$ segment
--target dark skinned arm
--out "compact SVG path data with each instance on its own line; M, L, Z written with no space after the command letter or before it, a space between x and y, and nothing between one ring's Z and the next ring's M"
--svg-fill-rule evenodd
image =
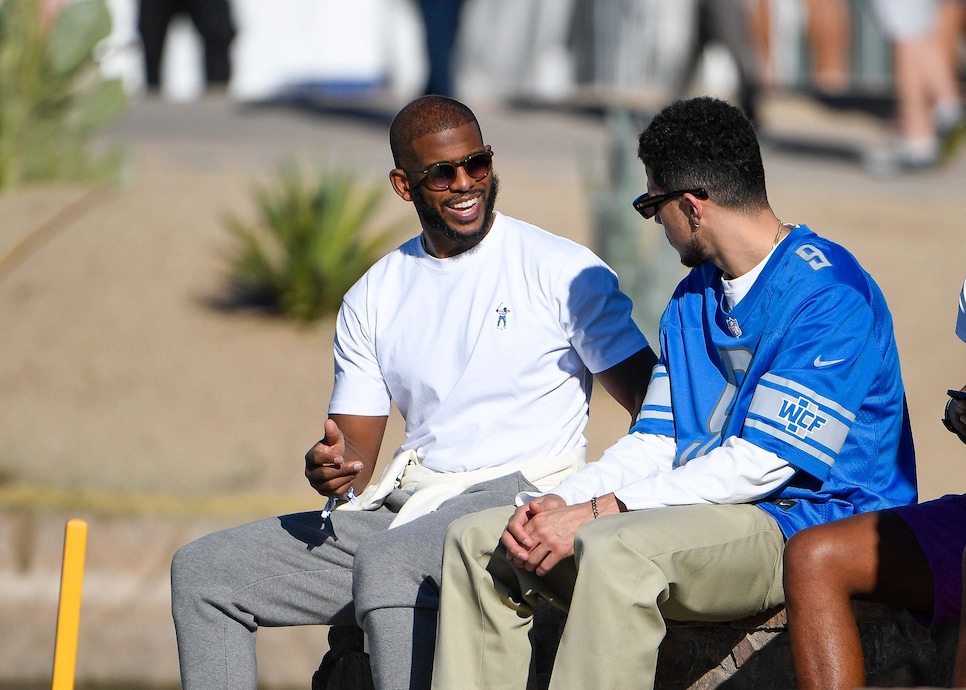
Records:
M658 363L658 358L650 347L646 347L614 366L597 374L596 378L604 388L630 415L632 424L636 420L641 408L654 365Z
M372 476L387 425L388 416L366 416L333 414L324 423L324 436L305 454L305 476L316 491L325 496L342 496L351 486L357 493L365 488Z

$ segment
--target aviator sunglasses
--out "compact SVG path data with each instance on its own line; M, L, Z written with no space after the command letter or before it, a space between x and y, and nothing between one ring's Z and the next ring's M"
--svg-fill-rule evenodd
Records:
M641 195L633 201L633 205L636 211L645 219L650 219L654 217L659 210L660 205L667 201L687 194L691 194L702 200L707 200L709 197L708 191L703 188L694 188L692 189L680 190L652 196L647 193Z
M422 170L406 170L407 174L418 172L425 176L414 186L425 183L427 187L436 191L445 191L456 181L458 174L457 168L462 167L470 177L477 181L484 179L491 172L493 151L487 146L487 149L471 153L462 160L457 162L442 161L434 163Z

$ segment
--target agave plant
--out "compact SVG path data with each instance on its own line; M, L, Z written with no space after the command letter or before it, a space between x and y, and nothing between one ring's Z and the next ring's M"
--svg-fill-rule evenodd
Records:
M228 226L238 245L228 258L229 304L267 308L303 322L312 321L337 310L346 291L384 252L387 241L398 232L398 223L377 230L369 227L384 192L377 186L362 187L352 175L344 172L322 172L313 183L307 183L298 167L291 163L281 166L276 184L257 187L254 192L259 220L256 224L245 223L235 217L229 218Z
M50 180L77 181L110 177L119 170L123 157L117 149L97 158L89 152L90 141L95 132L121 114L126 107L127 98L120 79L104 80L94 56L97 45L110 34L111 16L104 0L82 0L65 5L48 27L42 20L39 0L0 0L0 190L27 183Z

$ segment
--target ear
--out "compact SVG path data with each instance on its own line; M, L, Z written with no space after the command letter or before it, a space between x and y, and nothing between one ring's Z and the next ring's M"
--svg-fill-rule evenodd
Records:
M700 225L703 218L703 213L702 200L691 194L685 194L683 199L688 205L688 217L691 222Z
M389 175L391 184L395 192L399 197L408 202L412 202L412 193L408 177L402 169L396 168L391 171Z

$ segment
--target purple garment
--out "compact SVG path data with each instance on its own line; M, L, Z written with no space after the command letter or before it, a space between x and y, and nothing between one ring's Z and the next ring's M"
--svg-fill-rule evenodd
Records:
M963 578L962 571L964 550L966 546L966 495L951 494L925 503L891 508L909 526L923 551L932 573L934 594L933 619L921 621L930 627L945 619L959 619L962 608Z

